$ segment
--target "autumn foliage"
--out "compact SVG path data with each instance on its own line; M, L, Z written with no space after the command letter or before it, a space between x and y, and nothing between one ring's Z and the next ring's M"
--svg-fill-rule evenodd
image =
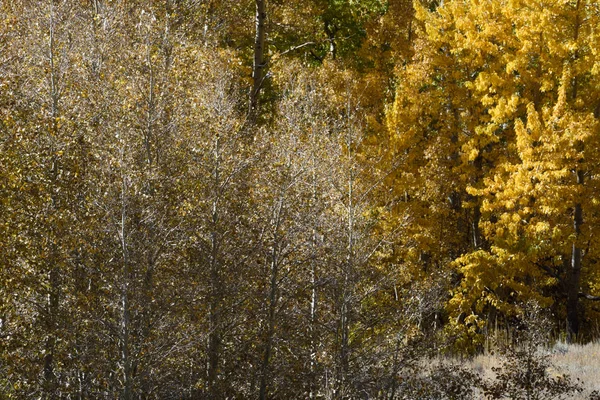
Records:
M512 371L504 371L507 380L486 386L470 372L441 366L424 377L420 362L431 355L476 354L501 332L508 343L523 330L524 304L535 304L547 310L549 337L578 341L597 340L600 292L600 242L595 235L600 222L600 6L593 0L298 1L0 0L0 399L78 399L377 398L472 396L476 385L499 397L510 384ZM554 385L540 360L539 375Z

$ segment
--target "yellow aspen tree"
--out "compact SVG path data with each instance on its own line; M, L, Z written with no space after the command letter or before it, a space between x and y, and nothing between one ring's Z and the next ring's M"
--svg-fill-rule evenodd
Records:
M504 130L502 152L483 180L467 186L467 192L476 197L486 194L481 207L486 216L479 225L491 247L464 254L455 264L463 280L449 305L454 317L465 316L463 327L470 324L471 334L483 326L485 318L498 311L506 315L514 314L512 305L517 301L534 299L543 304L550 304L556 294L547 288L560 282L564 289L567 306L568 331L575 335L578 331L578 302L582 255L581 233L583 226L582 202L573 195L585 190L585 179L594 173L578 165L586 158L593 158L594 145L588 144L596 127L594 112L599 98L594 94L593 71L593 5L582 2L561 2L551 5L535 1L521 1L497 5L501 11L497 18L512 21L508 41L512 43L503 56L498 72L487 69L478 75L476 80L468 84L480 99L491 119L485 128L491 133ZM554 209L544 208L544 214L536 213L534 205L541 208L545 198L554 198ZM554 224L561 225L559 215L563 218L563 226L570 227L562 240ZM557 236L539 237L546 227ZM470 19L488 27L492 22L485 22L473 15ZM501 206L514 212L500 211ZM528 236L523 232L537 232ZM527 120L525 129L521 120Z
M476 343L490 316L497 312L510 314L508 304L498 300L535 298L543 302L544 298L529 279L519 279L535 267L515 259L516 255L497 245L499 235L489 227L498 225L500 216L490 210L498 191L489 189L495 182L507 191L516 190L516 183L501 178L510 175L507 166L523 163L519 149L519 120L527 120L537 113L543 121L544 110L558 110L560 83L566 79L564 100L578 115L579 125L592 127L589 115L594 112L598 101L595 89L597 6L591 2L562 1L550 4L542 0L490 1L449 1L431 9L415 4L417 29L413 61L399 70L396 101L388 111L388 125L393 145L390 158L405 166L394 176L398 194L397 218L415 221L401 251L401 260L424 268L423 257L435 243L438 250L432 258L452 270L459 282L448 305L450 327L464 339L463 345ZM522 176L518 183L525 185L512 201L532 189ZM564 209L575 210L578 203L564 200ZM572 78L563 78L566 64L571 70ZM563 164L562 169L577 171L577 166ZM591 176L583 186L595 186ZM531 243L523 239L523 248L531 248ZM579 222L579 231L587 225ZM576 248L583 251L579 243Z
M484 211L487 219L482 225L492 244L489 253L472 254L460 260L465 277L462 287L464 293L484 293L476 302L481 305L487 302L504 312L510 313L512 303L517 300L534 299L541 304L551 305L553 301L561 301L557 309L566 313L568 335L577 335L580 330L580 307L577 300L584 294L581 290L597 286L597 273L593 269L597 253L593 239L597 213L597 199L598 121L591 110L577 110L576 106L567 104L568 89L572 89L573 81L569 72L570 68L566 67L556 104L552 107L544 107L541 113L535 110L533 103L529 104L526 122L515 121L515 145L519 160L499 165L495 174L486 180L484 189L477 192L484 197ZM584 297L596 299L590 295Z
M479 228L480 202L466 191L467 186L478 183L498 156L503 134L502 124L508 113L515 111L515 99L504 94L510 93L510 87L496 94L504 99L490 101L478 92L476 85L485 86L499 78L484 72L486 68L502 74L502 58L507 42L496 38L497 32L510 31L510 19L497 17L496 25L488 31L483 29L480 35L469 35L468 29L476 30L474 13L500 14L500 7L488 9L486 4L474 5L472 10L462 2L449 2L432 11L419 4L415 4L415 40L413 46L414 57L407 65L398 67L396 97L387 114L387 124L390 136L390 151L388 163L397 166L396 171L391 177L396 194L395 206L390 218L405 222L401 242L396 254L398 262L406 266L407 273L425 279L436 271L447 270L453 260L465 252L482 247L484 243Z

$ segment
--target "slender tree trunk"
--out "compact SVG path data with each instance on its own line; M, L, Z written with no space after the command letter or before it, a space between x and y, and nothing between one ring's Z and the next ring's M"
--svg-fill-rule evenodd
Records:
M311 269L310 273L311 289L310 318L309 334L310 336L310 361L309 380L310 378L309 387L309 399L315 399L317 392L317 375L316 371L317 365L317 350L318 352L316 323L317 317L317 299L316 268L316 263L313 255L313 260L311 260Z
M128 255L126 226L127 216L127 178L123 174L122 181L122 191L121 195L122 199L120 233L123 268L122 286L121 293L122 312L121 323L121 360L123 368L123 384L124 384L122 396L123 400L130 400L132 397L132 386L130 344L130 322L129 283L131 274Z
M310 345L309 398L312 399L316 398L317 392L317 353L318 349L317 338L317 329L316 325L317 319L317 301L318 297L317 280L317 264L316 260L317 254L317 232L316 228L317 222L315 217L312 228L311 243L310 278L311 288L310 317L309 336L310 334ZM312 202L313 206L317 204L316 166L315 159L315 151L314 147L311 160L312 166ZM314 132L312 138L315 147L314 139ZM312 212L314 216L315 211Z
M43 386L46 397L51 399L56 398L57 384L54 369L55 362L54 358L56 341L60 291L60 273L58 267L58 251L57 246L58 234L56 226L51 226L49 231L50 241L50 252L48 281L49 285L49 290L47 298L46 321L47 336L44 344L43 373L44 382ZM49 44L50 52L50 87L51 117L50 128L52 135L56 136L58 132L59 102L58 73L56 69L55 54L55 18L54 1L50 1L50 40ZM51 143L50 149L52 156L52 161L50 170L51 192L51 212L56 214L58 206L57 190L58 170L58 160L56 156L55 137L50 137Z
M258 115L259 99L260 92L266 75L265 73L267 65L266 64L266 20L267 16L266 9L266 0L255 0L256 9L255 20L255 31L254 54L253 68L252 72L253 84L250 95L249 113L251 121L255 121Z
M579 246L578 240L583 222L583 212L581 203L577 202L573 209L573 225L575 233L575 240L572 246L570 269L568 277L567 300L567 330L569 342L576 340L579 332L579 296L582 261L582 250ZM580 22L579 12L581 0L577 0L575 12L574 41L578 41ZM577 77L573 77L572 86L572 100L575 101L577 97L578 82ZM576 172L576 179L577 185L584 186L584 171L578 169ZM573 59L579 58L577 49L573 55Z
M280 259L279 247L281 243L281 239L278 234L282 219L282 215L285 193L281 192L274 215L273 234L273 241L270 253L270 270L271 274L270 279L269 302L267 316L267 329L265 341L265 346L263 352L263 358L261 368L261 373L259 395L259 400L265 400L267 397L267 387L269 375L270 360L275 332L275 323L278 289L278 278Z
M56 340L57 318L59 303L59 292L60 288L58 268L52 264L49 274L49 282L50 286L48 295L46 323L47 335L44 346L45 353L43 361L44 391L47 399L51 399L56 398L56 389L57 384L54 372L54 359ZM56 254L55 248L52 253Z
M481 207L479 199L471 196L471 198L475 203L473 208L471 232L472 232L472 246L475 251L483 247L483 240L479 224L481 220ZM483 159L480 154L474 161L474 166L476 169L475 179L480 180L483 175L482 169Z
M583 212L581 203L577 203L574 208L573 224L576 237L575 241L572 246L572 250L569 275L568 277L567 308L567 322L568 336L570 341L575 341L579 331L579 299L580 283L582 263L582 250L577 243L583 222ZM578 169L577 174L577 182L580 186L584 184L584 172Z
M218 236L220 187L221 183L220 176L220 163L221 159L220 152L220 140L217 136L215 139L213 157L214 166L213 171L213 196L211 222L210 277L210 284L209 321L208 351L207 385L209 398L214 399L219 397L218 387L217 383L222 339L221 326L221 314L222 300L221 277L219 261L219 240Z
M354 206L354 177L353 156L352 150L353 142L349 131L346 145L348 153L349 171L348 182L347 199L348 203L347 208L347 251L343 274L343 284L341 297L340 318L339 326L340 330L339 368L337 398L342 398L346 389L345 387L349 372L349 342L351 303L353 279L354 259L354 215L355 211Z
M211 291L211 295L209 315L209 328L210 330L208 340L208 383L207 387L210 398L218 398L218 387L217 383L221 349L220 312L221 305L220 294L220 281L217 261L211 261L210 271ZM213 251L213 255L215 254L216 244L215 234L213 234L212 243Z
M153 162L152 148L154 131L155 107L155 73L154 66L151 55L151 47L150 43L147 43L146 60L150 76L150 80L148 90L146 121L146 126L144 138L144 143L146 151L146 161L149 166L151 166ZM146 39L150 42L150 37Z
M335 38L336 33L336 29L332 27L330 21L325 21L324 26L324 30L328 38L329 44L329 51L331 55L332 59L336 60L337 54L337 46Z
M268 313L267 332L263 354L263 358L261 368L261 376L259 396L259 400L265 400L267 397L267 383L269 375L269 366L275 330L275 314L277 303L278 281L278 253L275 245L274 244L271 254L271 274Z
M397 389L397 379L396 375L400 369L400 357L401 339L401 335L397 334L394 354L394 358L392 366L392 371L390 379L391 379L389 395L389 400L393 400Z

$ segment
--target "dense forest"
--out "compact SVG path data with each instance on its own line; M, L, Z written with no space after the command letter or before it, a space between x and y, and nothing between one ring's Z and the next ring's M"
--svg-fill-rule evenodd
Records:
M420 360L431 355L468 356L482 351L494 337L509 341L523 326L525 305L535 303L548 316L545 328L556 337L583 342L600 337L600 239L594 239L600 221L600 2L583 0L0 0L0 399L41 399L410 398L406 384Z

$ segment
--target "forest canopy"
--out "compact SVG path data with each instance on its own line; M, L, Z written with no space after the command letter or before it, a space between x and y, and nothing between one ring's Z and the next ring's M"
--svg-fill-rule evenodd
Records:
M518 331L526 314L524 305L534 303L548 311L549 331L572 342L598 339L600 276L600 186L600 3L592 0L304 0L0 0L0 399L70 399L399 398L411 366L426 354L471 355L482 351L491 336Z

